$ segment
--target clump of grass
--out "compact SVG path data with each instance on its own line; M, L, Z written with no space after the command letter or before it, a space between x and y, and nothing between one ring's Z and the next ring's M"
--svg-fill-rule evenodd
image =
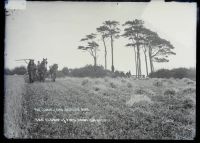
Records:
M117 86L112 82L111 81L110 86L113 88L117 88Z
M140 88L138 90L137 88L134 92L135 94L146 95L150 97L155 96L155 94L152 90L148 89L144 89Z
M89 82L89 80L88 79L84 79L81 84L84 85L88 84Z
M159 87L163 86L163 82L158 80L154 80L156 81L153 81L153 85L157 87Z
M108 82L108 78L104 78L104 81L107 82Z
M196 92L196 89L192 87L188 87L182 90L182 93L186 94L190 94Z
M194 104L193 100L192 100L188 98L184 100L183 103L183 108L186 109L191 109L194 105Z
M193 81L189 81L185 83L189 84L187 85L194 84L196 83Z
M141 89L136 89L135 92L137 94L145 94L147 92L145 90L140 88Z
M101 89L98 87L94 87L95 92L96 91L99 91Z
M142 104L144 102L152 103L151 99L147 96L145 95L135 94L135 95L130 98L130 99L126 104L129 106L131 106L136 103L141 103Z
M127 83L127 87L130 88L132 88L133 87L131 83Z
M174 83L174 80L170 79L167 81L167 83L172 84ZM177 80L176 79L176 81L177 81Z
M123 79L120 81L124 83L127 81Z
M184 78L182 79L184 83L188 84L192 84L196 83L192 80L187 78Z
M175 95L176 93L177 92L173 89L167 89L164 91L164 95Z

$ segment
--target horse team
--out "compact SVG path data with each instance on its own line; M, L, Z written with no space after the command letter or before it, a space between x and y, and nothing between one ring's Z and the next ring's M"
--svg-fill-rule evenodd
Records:
M51 66L49 66L49 71L47 71L47 57L45 60L44 57L41 63L39 60L37 66L32 59L29 61L27 69L28 69L29 82L32 83L35 81L37 81L44 82L46 77L50 76L51 79L53 79L51 80L55 82L57 69L58 69L58 65L56 64L55 64Z

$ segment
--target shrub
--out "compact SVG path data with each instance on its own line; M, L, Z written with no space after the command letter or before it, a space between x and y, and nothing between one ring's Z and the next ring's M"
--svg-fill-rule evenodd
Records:
M170 71L170 70L165 69L161 69L155 72L150 73L149 76L149 77L154 78L168 78L172 77L172 75Z
M111 76L115 77L126 77L126 74L124 72L116 70L114 73L115 74Z
M86 65L85 67L77 68L68 70L66 67L65 70L62 70L63 73L67 73L64 75L68 75L76 77L106 77L106 76L114 78L119 77L126 77L125 73L121 71L117 71L117 70L114 72L108 71L110 70L105 70L103 66L98 66ZM63 71L67 70L66 71L66 72Z
M188 68L176 68L171 70L165 69L161 69L156 71L149 74L149 77L154 78L170 78L170 77L182 79L180 78L189 78L194 80L195 78L196 80L196 69L194 68L186 69Z
M12 70L12 74L22 75L26 74L27 70L26 71L26 67L22 66L18 67L17 67Z
M81 77L105 77L109 71L105 70L104 69L102 66L97 66L95 67L91 65L87 65L87 66L80 68L73 69L70 74L72 75L70 76Z

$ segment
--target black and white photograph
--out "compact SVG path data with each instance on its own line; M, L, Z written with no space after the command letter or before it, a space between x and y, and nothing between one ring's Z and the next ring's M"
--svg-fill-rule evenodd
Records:
M109 2L37 1L15 0L5 0L5 5L4 70L4 96L3 131L5 138L10 139L120 139L143 140L194 140L196 136L196 38L197 16L197 2L166 2L162 1L140 2Z

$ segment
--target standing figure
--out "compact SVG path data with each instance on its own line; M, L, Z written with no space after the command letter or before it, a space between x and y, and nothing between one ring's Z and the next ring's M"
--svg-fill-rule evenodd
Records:
M30 83L33 83L35 78L36 70L36 65L34 64L34 60L31 59L28 64L28 68L27 66L29 78Z

